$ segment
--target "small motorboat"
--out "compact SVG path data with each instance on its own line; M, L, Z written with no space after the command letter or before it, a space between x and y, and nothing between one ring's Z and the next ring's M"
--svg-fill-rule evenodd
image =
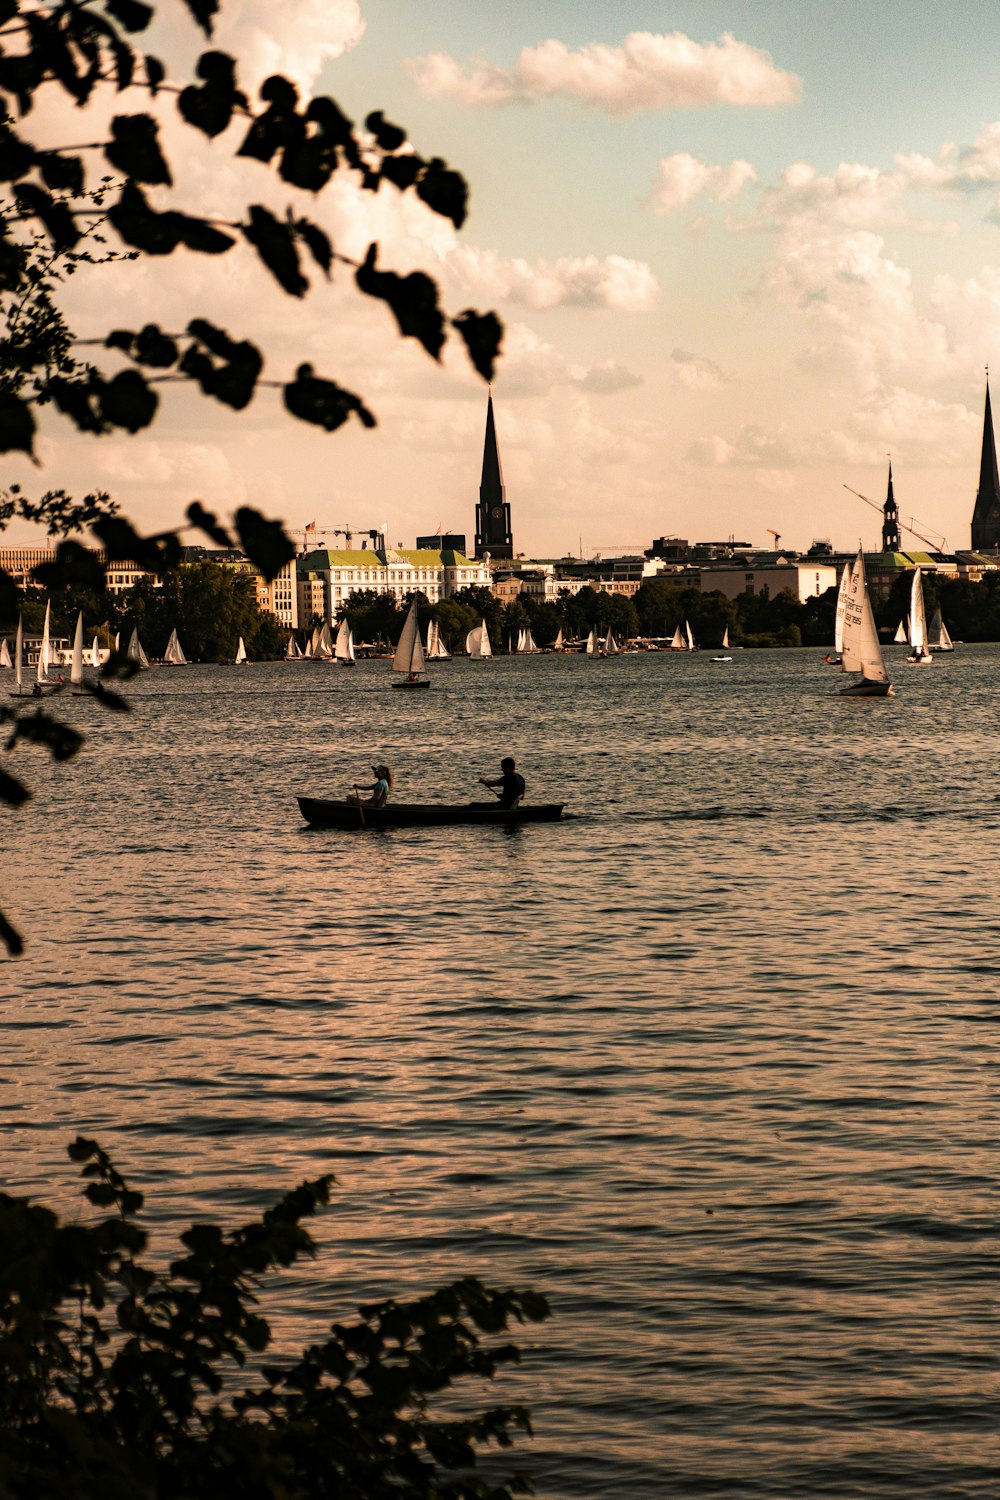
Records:
M734 659L728 655L720 655L718 656L713 656L710 660L715 663L728 663Z
M512 809L502 809L496 800L455 805L390 803L377 807L367 803L342 800L297 797L302 817L314 827L347 829L489 824L507 826L525 823L558 821L562 816L564 804L521 804Z

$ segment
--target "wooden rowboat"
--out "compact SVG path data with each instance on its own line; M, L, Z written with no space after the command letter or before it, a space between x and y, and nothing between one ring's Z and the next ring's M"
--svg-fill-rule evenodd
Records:
M378 807L339 800L298 797L297 801L304 819L314 827L352 829L455 825L460 824L515 825L523 823L556 821L561 818L564 804L521 805L514 809L502 809L496 801L485 803L474 802L460 805L391 803Z

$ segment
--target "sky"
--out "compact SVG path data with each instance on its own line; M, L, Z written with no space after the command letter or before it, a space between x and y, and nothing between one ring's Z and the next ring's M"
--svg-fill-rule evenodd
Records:
M248 201L296 207L325 225L344 254L360 256L377 239L381 266L431 273L449 310L496 308L507 328L493 399L516 550L532 558L635 549L662 535L805 548L820 537L842 547L877 546L881 519L850 490L882 503L890 454L904 538L966 548L978 477L986 365L1000 366L1000 101L995 82L1000 10L992 0L954 0L943 25L939 8L904 0L756 1L510 0L502 6L478 0L225 0L215 44L237 55L248 87L279 70L313 93L330 93L356 121L380 108L425 156L440 155L469 180L472 210L460 233L408 196L362 194L345 178L315 199L274 185L263 167L232 161L237 131L211 146L166 112L165 137L178 180L154 200L230 219ZM198 314L262 345L270 379L288 378L302 361L363 395L379 423L327 435L288 418L270 389L238 416L179 386L164 387L161 416L145 436L91 439L46 416L38 469L15 459L7 475L31 488L105 489L147 530L178 525L193 498L224 512L251 503L295 529L387 530L401 544L438 527L474 534L487 393L456 344L439 364L398 335L385 307L356 293L345 270L293 302L241 251L212 261L187 255L102 268L73 278L66 305L80 335L155 321L176 332ZM167 5L150 46L185 80L203 44L178 7ZM75 111L51 104L31 120L50 143L98 139ZM146 102L126 92L111 111L138 112Z

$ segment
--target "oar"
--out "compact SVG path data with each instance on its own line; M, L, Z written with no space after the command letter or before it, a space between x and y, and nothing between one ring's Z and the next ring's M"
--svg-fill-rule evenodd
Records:
M360 821L360 826L366 827L362 804L359 798L357 804ZM352 788L357 794L358 789L356 785Z

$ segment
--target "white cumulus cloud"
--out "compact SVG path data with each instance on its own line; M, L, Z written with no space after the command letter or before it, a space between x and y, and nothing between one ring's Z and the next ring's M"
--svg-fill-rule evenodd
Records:
M571 257L530 261L522 257L504 258L495 252L456 244L444 260L445 269L461 295L507 301L538 310L564 306L607 309L625 312L646 312L655 306L659 298L659 285L648 263L616 255Z
M694 391L704 391L715 390L731 381L732 377L728 376L717 363L703 356L676 347L671 353L671 368L676 380L687 389Z
M666 214L686 206L704 194L722 202L729 201L736 197L747 184L757 180L757 174L751 163L738 158L726 166L703 162L685 151L661 159L648 204L654 214Z
M469 106L489 106L561 96L617 116L675 108L702 108L715 105L772 107L796 103L802 81L795 75L776 67L770 54L725 34L714 42L701 44L680 33L632 32L618 46L596 43L573 49L555 38L523 49L513 67L505 69L481 59L464 67L448 54L438 52L409 60L408 67L419 89L428 97L451 98Z
M283 0L279 6L272 0L227 0L220 10L215 39L217 46L239 57L239 77L244 87L255 90L264 79L277 72L291 79L306 93L312 93L325 65L358 44L366 28L358 0Z

